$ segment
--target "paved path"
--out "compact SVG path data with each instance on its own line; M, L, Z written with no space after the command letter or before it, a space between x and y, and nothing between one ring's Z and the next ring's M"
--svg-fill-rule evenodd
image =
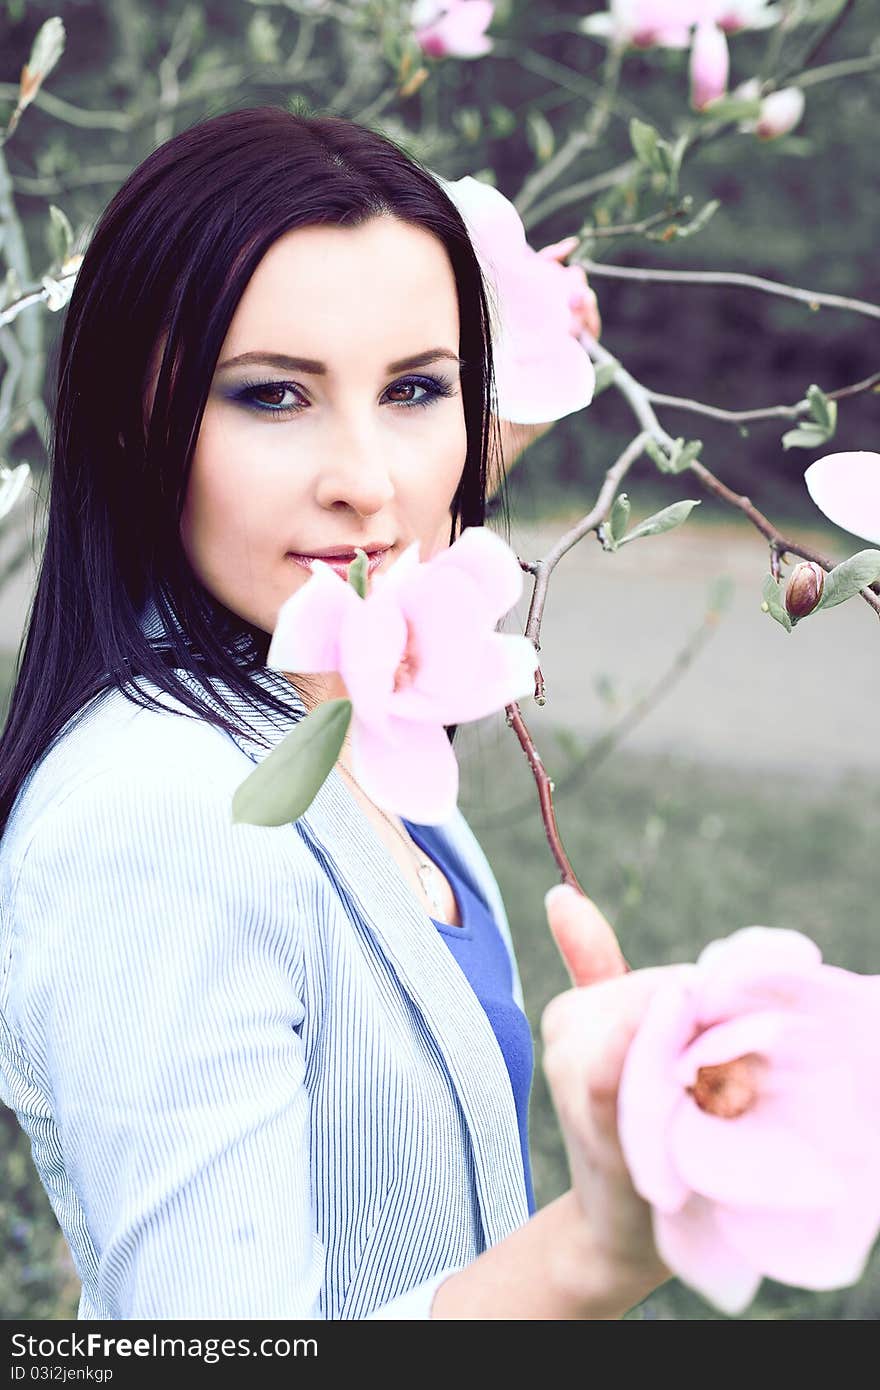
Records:
M543 709L527 700L528 721L536 736L545 720L594 734L606 726L609 714L594 684L600 674L609 677L621 696L621 709L655 683L702 620L712 580L724 574L732 581L732 597L712 637L670 693L627 738L625 746L632 751L669 752L722 763L760 765L769 771L797 768L809 774L837 774L847 771L880 772L880 624L868 605L856 599L798 625L790 635L760 609L762 582L768 570L767 549L759 534L746 524L683 526L669 534L638 540L609 555L590 536L565 556L554 573L542 629L541 659L548 699ZM566 528L560 523L536 529L513 525L511 540L521 558L537 559ZM804 541L843 559L842 536L798 531ZM525 598L516 610L522 631L528 608Z
M627 738L624 746L632 751L665 752L728 764L766 767L768 773L797 768L810 775L880 771L878 700L880 693L880 626L871 609L857 599L799 625L791 636L760 610L762 581L767 569L767 548L752 527L735 523L716 526L686 524L672 533L637 541L611 555L590 536L563 559L553 576L542 632L542 662L548 698L543 710L527 699L523 711L537 738L543 724L562 724L591 736L606 728L610 714L595 685L603 675L616 687L622 709L659 679L702 619L711 582L721 574L731 577L733 597L708 644L669 694ZM22 574L0 594L0 650L16 648L34 576ZM511 540L522 558L538 558L567 527L564 521L538 527L513 524ZM842 536L800 531L800 537L843 558ZM506 624L509 631L522 630L528 606L525 597ZM9 534L0 536L0 565L11 548Z

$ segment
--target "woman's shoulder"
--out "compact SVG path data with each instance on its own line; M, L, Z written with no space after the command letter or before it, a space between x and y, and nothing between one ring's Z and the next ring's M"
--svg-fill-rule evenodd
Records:
M120 807L141 801L145 787L160 782L170 789L204 788L229 797L253 764L225 730L194 713L183 701L147 682L138 682L141 692L157 700L159 707L144 706L115 688L100 693L71 719L31 771L19 792L0 844L0 868L9 868L19 862L37 831L56 817L75 815L80 806L97 795L111 800Z

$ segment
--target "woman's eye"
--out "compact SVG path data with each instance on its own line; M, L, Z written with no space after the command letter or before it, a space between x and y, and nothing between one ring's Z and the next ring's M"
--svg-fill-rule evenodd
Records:
M452 384L435 377L408 377L403 381L395 381L384 394L394 406L428 406L441 396L452 396Z
M288 414L295 410L303 410L304 403L292 385L285 381L263 381L244 385L238 399L266 414Z

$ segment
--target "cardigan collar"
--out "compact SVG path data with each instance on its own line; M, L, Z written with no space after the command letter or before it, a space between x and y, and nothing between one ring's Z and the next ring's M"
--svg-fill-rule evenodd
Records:
M431 1030L461 1104L471 1138L478 1195L486 1245L494 1244L529 1218L515 1104L506 1063L484 1009L454 957L338 771L334 767L306 812L290 828L304 837L344 893L356 903L377 944ZM261 762L307 712L291 681L267 667L251 674L254 684L286 699L289 709L283 718L255 710L226 686L222 687L223 699L255 736L229 735L254 764ZM458 806L447 822L436 828L461 873L477 893L487 894L467 841L473 837ZM147 637L160 639L167 634L154 602L149 601L140 622ZM219 713L225 713L212 692L192 672L177 670L178 677Z

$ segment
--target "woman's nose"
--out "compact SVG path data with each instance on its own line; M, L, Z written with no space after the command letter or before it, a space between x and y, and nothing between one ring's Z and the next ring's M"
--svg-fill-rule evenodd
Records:
M393 499L395 491L391 473L387 439L380 439L378 433L359 435L353 430L339 435L331 457L321 470L317 487L317 499L320 505L329 508L341 503L364 515L375 513Z

